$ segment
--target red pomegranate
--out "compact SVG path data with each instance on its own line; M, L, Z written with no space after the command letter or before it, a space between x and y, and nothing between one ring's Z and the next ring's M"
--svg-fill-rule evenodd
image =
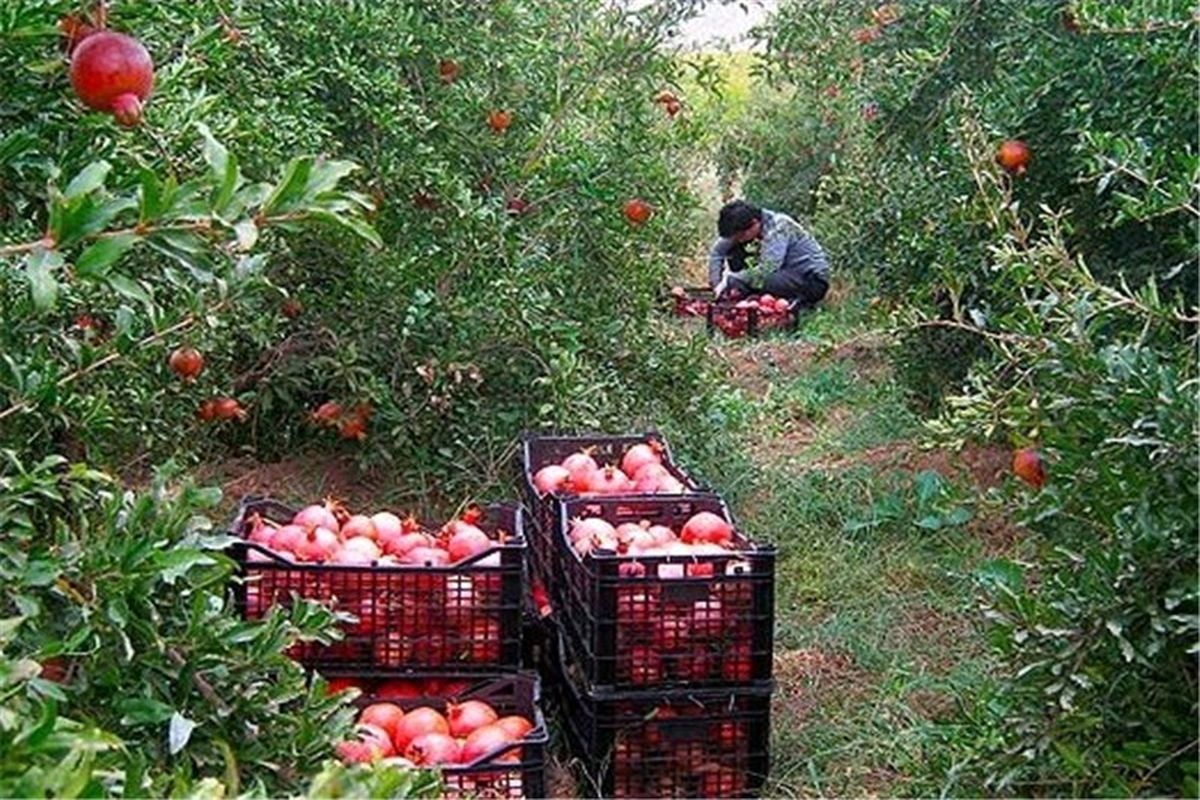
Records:
M75 48L71 58L70 77L75 92L83 103L93 109L111 112L119 124L128 127L138 126L142 120L142 103L151 93L154 81L153 62L146 48L138 41L130 36L110 31L100 31L90 35Z

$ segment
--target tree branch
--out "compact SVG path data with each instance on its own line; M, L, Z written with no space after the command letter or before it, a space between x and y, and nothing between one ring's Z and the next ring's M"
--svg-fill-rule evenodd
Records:
M61 388L102 368L121 359L124 355L119 352L113 352L84 367L67 374L58 380L55 385ZM202 315L190 314L178 323L137 341L136 348L143 348L182 330L186 330L199 321ZM34 402L26 400L0 411L0 420L32 408ZM206 309L205 314L212 313L220 310L227 305L228 300L221 300Z

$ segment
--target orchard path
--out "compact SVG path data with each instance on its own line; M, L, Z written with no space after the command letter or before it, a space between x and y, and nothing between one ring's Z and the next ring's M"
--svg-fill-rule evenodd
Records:
M724 364L729 388L721 411L731 433L745 443L745 452L708 477L726 494L743 524L754 534L774 540L780 547L776 599L776 680L770 796L884 796L902 791L909 772L918 774L923 742L955 709L955 694L983 679L991 667L978 624L969 572L982 560L1020 551L1024 537L994 512L986 492L1005 480L1008 452L971 446L955 451L923 448L921 423L908 408L888 362L882 315L871 307L869 291L837 279L826 304L794 334L759 340L712 340L709 353ZM917 526L918 520L957 505L967 505L974 515L967 524L931 530Z

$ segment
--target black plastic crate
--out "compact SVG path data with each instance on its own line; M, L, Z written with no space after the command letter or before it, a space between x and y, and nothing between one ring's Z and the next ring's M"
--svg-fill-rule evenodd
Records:
M582 795L621 798L671 797L748 798L760 796L770 768L770 704L772 687L769 683L726 689L619 692L592 692L580 685L577 666L560 655L549 666L564 732L582 767L584 784L580 787Z
M674 316L707 318L709 306L715 299L713 291L709 286L693 286L691 287L674 287L669 294Z
M706 311L707 330L710 335L719 329L727 338L756 337L770 330L799 330L800 310L794 305L787 314L765 315L757 306L739 307L739 300L721 300L710 303Z
M362 695L354 702L360 709L375 702L391 702L408 711L421 706L430 706L443 713L447 701L479 700L489 703L501 716L520 715L530 720L535 726L521 742L508 745L482 761L467 765L445 766L441 768L445 787L443 796L449 798L542 798L546 796L545 783L546 751L549 735L542 709L541 684L537 674L522 672L487 676L459 674L454 682L467 688L449 694L437 692L416 697L397 697L381 693L396 676L384 673L357 673L341 671L323 672L327 678L353 678L362 688ZM422 680L436 679L447 682L454 678L448 672L421 676ZM520 751L516 761L496 761L515 751ZM414 676L403 676L411 682Z
M530 532L531 563L535 573L552 591L557 578L549 563L550 555L553 551L553 536L558 526L558 504L561 499L575 496L570 494L540 495L533 483L533 477L538 470L550 464L557 464L574 453L586 450L601 464L618 464L627 450L635 444L656 443L660 446L664 467L681 483L691 491L703 491L703 485L673 461L666 439L654 431L639 434L616 435L602 434L552 435L540 434L526 434L522 441L522 488L526 506L531 516ZM644 495L658 497L669 497L673 495Z
M329 645L298 643L291 655L312 668L338 667L428 670L447 667L488 671L521 667L522 605L525 597L524 568L526 549L524 513L520 505L498 504L487 507L478 526L493 537L499 530L508 534L488 550L451 566L354 566L291 562L259 544L243 541L230 546L231 556L238 561L243 581L235 586L235 601L244 618L258 618L274 603L290 603L293 596L329 603L338 610L354 614L360 621L343 625L344 639ZM252 513L280 523L291 519L298 509L268 498L245 497L229 530L240 538Z
M561 501L552 562L561 596L554 615L568 635L567 644L577 656L589 684L595 688L634 689L651 687L720 687L770 680L772 673L775 547L744 539L722 499L712 493L667 498L647 497L575 498ZM567 534L570 519L600 517L614 526L645 521L679 530L692 515L704 511L715 513L735 525L734 551L717 555L628 556L601 549L582 557L571 547Z

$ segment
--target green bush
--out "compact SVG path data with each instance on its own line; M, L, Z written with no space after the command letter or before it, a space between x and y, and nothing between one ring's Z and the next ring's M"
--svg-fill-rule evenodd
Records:
M324 768L350 714L282 654L299 638L330 637L331 613L305 604L252 625L238 620L227 597L231 567L200 520L219 496L163 482L134 495L110 477L171 459L185 465L243 451L267 459L307 449L346 449L367 462L388 462L395 484L430 503L466 492L511 496L509 444L520 431L536 427L629 427L671 422L687 430L711 386L698 341L663 340L652 326L656 300L688 231L679 221L694 208L680 164L705 127L688 113L670 120L652 97L683 77L663 39L695 3L675 0L629 9L602 2L362 2L279 0L233 5L213 0L108 3L108 25L141 39L156 61L156 84L141 127L126 129L80 105L69 86L61 20L101 4L30 0L0 10L0 64L7 81L0 107L0 468L0 645L0 795L376 794L425 796L438 790L429 779L391 770ZM347 440L310 422L309 413L326 400L372 408L365 442ZM202 351L206 367L192 384L171 374L167 354L185 343ZM197 420L203 400L234 397L247 412L245 422ZM625 221L621 206L634 196L652 203L655 216L640 227ZM65 684L39 676L41 664L66 665ZM493 132L487 118L500 109L513 115L507 131Z
M747 170L746 193L811 208L811 224L841 269L873 274L896 310L896 368L944 444L973 439L1035 447L1046 461L1050 480L1040 492L1011 482L1000 499L1005 512L1033 533L1034 560L988 562L979 571L982 611L1003 670L992 685L962 699L963 716L940 729L945 750L928 756L914 785L931 792L1102 795L1196 793L1197 489L1197 212L1196 21L1190 10L1174 3L1028 2L951 3L932 1L894 4L787 2L763 31L762 79L791 95L786 104L764 100L730 136L726 168ZM1033 158L1025 175L1008 175L993 162L997 146L1008 137L1027 141ZM805 184L818 158L792 146L797 130L834 140L827 176Z
M342 697L326 698L323 681L310 682L304 670L284 654L295 641L331 641L334 615L320 605L303 603L252 622L240 620L228 591L235 564L219 552L227 536L214 532L206 516L221 497L218 491L168 483L164 472L147 493L125 493L107 475L53 458L27 465L6 450L0 476L0 522L6 533L0 548L0 698L0 792L6 796L161 795L185 792L200 778L220 779L227 791L274 796L301 791L322 761L333 757L332 740L348 731L353 713Z
M195 123L204 122L248 176L275 176L297 150L360 164L345 211L366 213L382 247L358 216L328 219L341 224L261 234L249 265L196 253L202 244L191 240L127 252L119 268L142 288L131 296L71 279L60 281L57 310L26 326L7 325L2 394L22 411L0 435L38 455L68 449L102 464L229 448L274 458L303 446L359 449L366 461L384 461L413 488L478 489L479 454L531 427L625 426L629 419L681 414L709 381L691 345L666 343L649 328L654 302L689 231L676 221L692 204L677 164L705 129L685 113L671 121L652 97L679 80L681 67L659 45L691 3L661 3L633 12L600 3L456 2L432 8L414 3L268 2L234 10L219 2L114 4L109 24L141 37L157 60L157 83L142 129L121 131L103 114L83 113L66 83L55 21L76 6L43 0L24 4L4 21L1 63L15 83L0 108L0 175L12 213L0 218L0 242L34 241L42 230L45 181L103 159L112 165L113 194L133 192L142 169L182 182L202 173ZM366 443L347 442L308 423L307 413L328 399L374 406ZM191 417L202 399L217 394L235 395L250 412L245 425L199 426ZM202 349L209 363L196 385L180 386L165 369L166 354L182 341ZM4 321L29 314L20 270L6 271ZM650 222L634 228L621 215L622 202L638 195L657 210ZM113 342L70 328L81 312L120 330ZM52 391L47 385L102 358L116 348L123 358ZM495 108L512 112L512 127L497 135L486 122ZM290 322L279 313L284 295L300 300L304 313ZM460 70L452 82L440 80L440 63L450 58ZM659 401L655 386L674 386L677 400ZM194 324L168 335L163 330L191 318Z

